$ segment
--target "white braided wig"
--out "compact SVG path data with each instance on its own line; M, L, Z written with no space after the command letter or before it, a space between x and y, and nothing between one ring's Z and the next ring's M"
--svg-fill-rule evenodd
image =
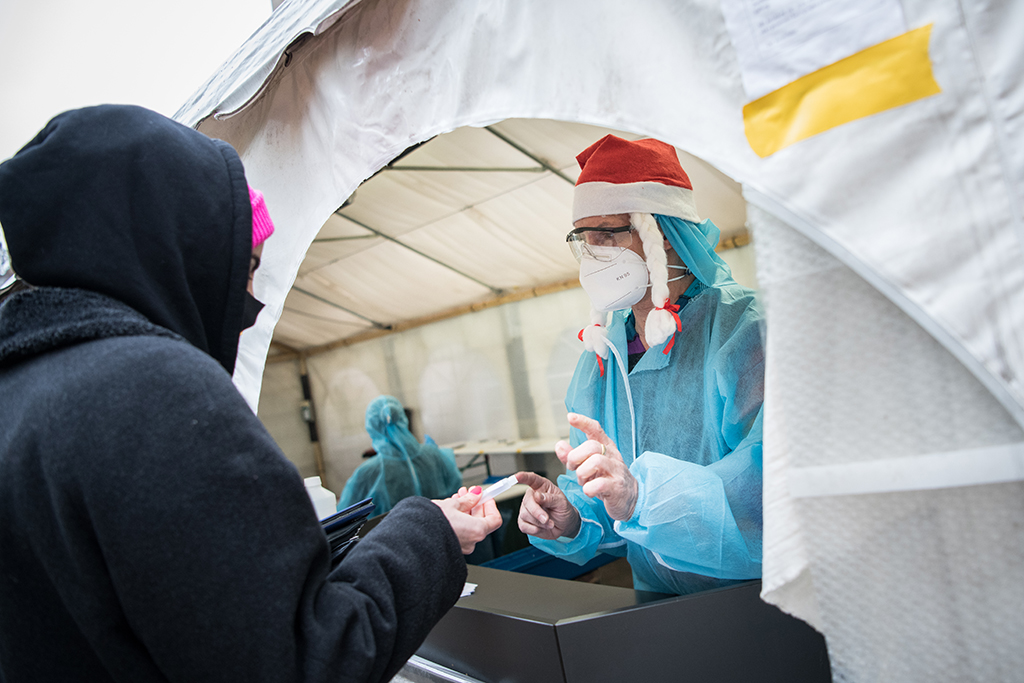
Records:
M631 223L641 237L651 285L651 298L655 308L648 314L645 326L645 339L649 348L660 345L670 338L676 330L676 318L665 308L669 301L667 257L663 245L664 238L653 215L649 213L631 213Z

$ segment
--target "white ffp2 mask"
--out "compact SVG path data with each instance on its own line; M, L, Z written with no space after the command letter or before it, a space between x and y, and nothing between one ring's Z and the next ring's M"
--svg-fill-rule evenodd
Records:
M596 311L605 312L628 308L639 302L645 295L649 281L649 273L644 259L632 250L615 247L591 247L591 250L609 250L609 260L599 260L584 255L580 261L580 282Z

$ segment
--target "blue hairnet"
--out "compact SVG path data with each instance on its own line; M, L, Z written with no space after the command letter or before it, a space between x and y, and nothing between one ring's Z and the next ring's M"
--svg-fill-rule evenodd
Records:
M418 452L419 443L409 430L408 419L401 403L394 396L382 395L372 401L367 408L365 418L365 428L372 440L373 447L378 453L409 460Z
M717 254L714 249L718 242L720 234L719 228L709 219L696 223L672 216L654 215L657 223L674 250L699 281L708 286L715 286L733 280L730 268Z
M338 503L338 510L371 496L376 507L375 514L382 514L388 511L402 498L417 495L433 498L445 498L455 493L461 485L462 480L451 449L441 449L431 440L421 445L409 429L408 419L401 403L394 396L382 395L372 401L366 411L365 426L377 455L360 465L347 482Z

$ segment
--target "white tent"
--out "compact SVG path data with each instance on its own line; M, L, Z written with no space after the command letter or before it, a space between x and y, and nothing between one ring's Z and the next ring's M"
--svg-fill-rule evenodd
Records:
M269 305L257 329L244 335L236 383L255 405L274 327L314 237L359 234L321 232L326 220L357 192L344 214L359 221L360 184L418 143L467 126L489 127L516 143L518 120L539 119L600 126L668 141L741 185L768 312L765 441L765 535L763 598L812 623L826 635L836 680L1009 680L1024 670L1024 649L1019 647L1024 599L1024 221L1024 5L970 0L672 1L627 3L589 0L496 2L321 1L284 3L177 115L178 119L237 147L253 184L264 190L279 230L267 245L256 293ZM506 239L528 227L493 229L488 240L467 243L481 227L449 225L402 239L400 209L386 229L371 225L390 253L369 254L351 282L335 282L332 304L347 305L364 324L393 324L415 317L399 300L368 314L358 296L387 288L379 269L426 269L402 258L413 248L446 264L422 276L432 307L468 305L499 295L487 288L493 275L502 290L571 278L571 262ZM548 175L572 166L564 156L547 165ZM494 167L528 163L499 153ZM522 266L550 257L545 274ZM454 294L449 303L430 298L443 289ZM525 240L546 239L554 224ZM394 165L413 164L415 150Z

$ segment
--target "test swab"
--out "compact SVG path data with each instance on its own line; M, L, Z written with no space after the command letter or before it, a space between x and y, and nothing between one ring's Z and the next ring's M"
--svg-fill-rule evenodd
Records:
M474 508L495 497L500 494L505 492L518 483L518 481L515 474L495 482L483 492L479 501Z

